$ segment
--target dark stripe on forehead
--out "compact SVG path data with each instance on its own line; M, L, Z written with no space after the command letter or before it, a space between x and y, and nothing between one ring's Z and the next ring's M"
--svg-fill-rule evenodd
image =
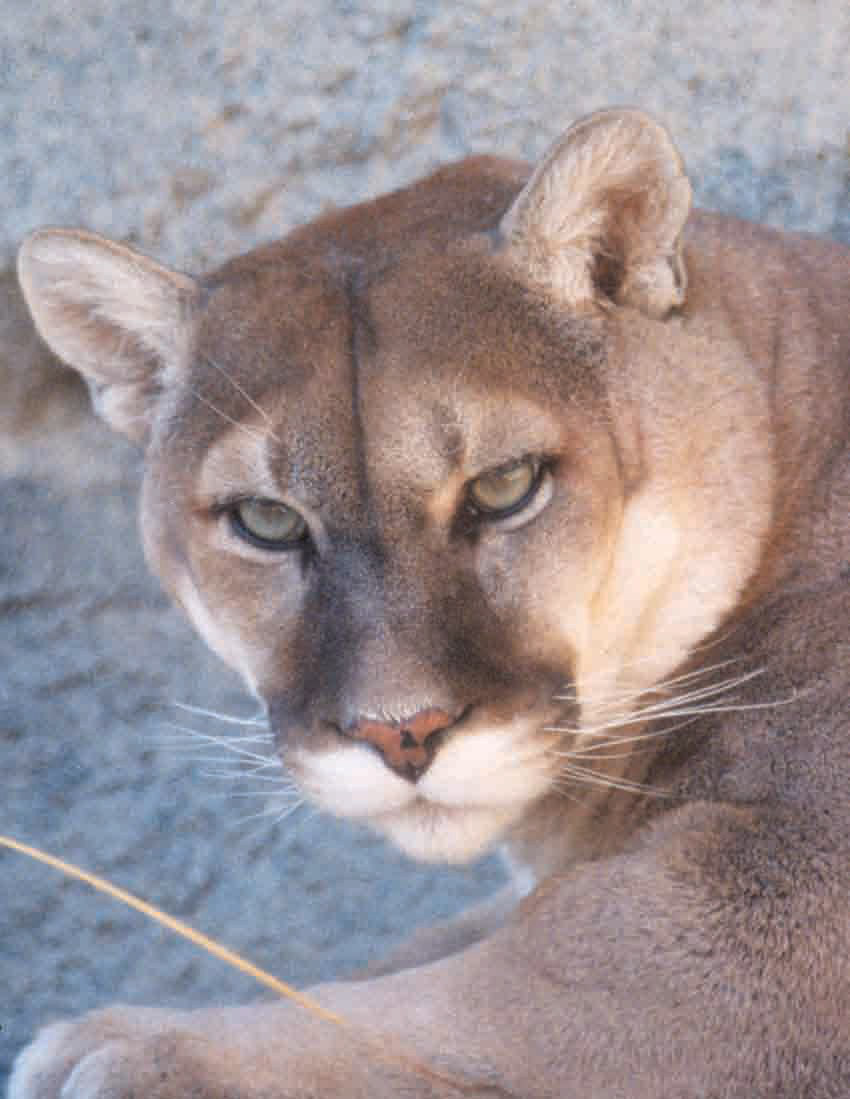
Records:
M376 335L366 299L359 289L360 281L356 269L345 277L345 292L349 315L349 332L348 355L351 383L351 396L354 460L361 506L370 526L375 527L368 466L365 419L363 406L362 365L365 357L374 355L376 344Z

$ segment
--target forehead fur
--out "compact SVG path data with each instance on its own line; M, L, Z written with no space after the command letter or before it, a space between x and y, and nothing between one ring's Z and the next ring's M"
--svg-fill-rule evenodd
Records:
M593 315L567 317L539 292L522 284L491 244L498 221L522 181L516 166L485 160L450 168L405 191L325 217L279 242L235 259L207 278L197 322L195 352L185 387L175 402L173 439L190 457L239 423L267 433L278 468L319 499L362 458L362 438L384 438L401 428L411 446L417 438L430 441L444 463L464 458L475 467L516 456L496 436L505 430L504 401L513 402L514 449L539 450L549 445L537 422L523 445L523 425L535 420L534 409L568 408L598 391L602 346L601 321Z

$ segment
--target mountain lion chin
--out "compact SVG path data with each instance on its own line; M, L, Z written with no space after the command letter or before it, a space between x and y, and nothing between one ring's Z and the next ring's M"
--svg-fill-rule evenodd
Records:
M376 816L366 821L375 830L387 838L409 857L425 862L459 864L466 863L487 853L521 813L520 808L503 806L490 808L445 806L419 798L405 808Z

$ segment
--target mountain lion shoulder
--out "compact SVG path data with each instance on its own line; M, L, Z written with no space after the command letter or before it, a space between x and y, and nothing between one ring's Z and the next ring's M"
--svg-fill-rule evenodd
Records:
M845 1097L850 1085L850 252L838 245L692 210L690 185L666 130L636 110L607 110L578 121L534 167L480 156L446 168L404 190L326 216L195 280L85 231L39 230L22 245L19 276L37 327L50 346L88 379L100 414L147 449L141 513L147 560L204 638L263 702L284 763L316 805L379 830L416 859L463 862L500 843L533 890L510 912L442 932L394 973L316 988L315 997L351 1023L341 1031L285 1003L192 1012L114 1008L47 1028L17 1062L10 1099L417 1096ZM375 1055L373 1041L412 1060Z

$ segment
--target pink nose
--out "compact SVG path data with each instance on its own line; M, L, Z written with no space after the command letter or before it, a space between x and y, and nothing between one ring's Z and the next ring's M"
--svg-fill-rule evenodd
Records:
M362 719L346 730L348 736L368 743L378 751L388 767L403 777L413 782L417 781L429 767L443 739L441 734L453 724L453 717L444 711L436 708L429 708L401 721L386 722L369 719Z

